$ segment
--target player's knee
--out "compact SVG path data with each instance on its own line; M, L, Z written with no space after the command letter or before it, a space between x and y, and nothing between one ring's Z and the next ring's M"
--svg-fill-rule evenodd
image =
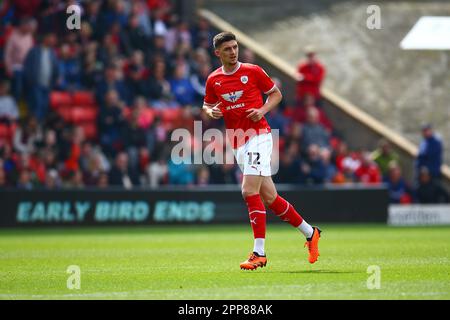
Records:
M277 196L277 193L273 193L275 194L261 194L262 201L264 202L265 206L270 206L275 200Z
M258 194L258 192L254 190L248 189L242 189L242 195L244 199L245 199L250 196L252 196Z

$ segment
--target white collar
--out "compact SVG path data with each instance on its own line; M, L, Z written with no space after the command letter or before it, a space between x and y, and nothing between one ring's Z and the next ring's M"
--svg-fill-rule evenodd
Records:
M223 66L222 65L222 70L223 74L227 75L231 75L237 72L239 69L241 65L241 64L238 60L237 66L234 70L230 72L226 72Z

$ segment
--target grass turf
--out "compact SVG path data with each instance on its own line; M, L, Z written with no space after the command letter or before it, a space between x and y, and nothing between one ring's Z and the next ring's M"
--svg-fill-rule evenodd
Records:
M323 231L320 245L321 255L315 265L309 265L303 237L287 225L269 225L266 244L268 267L254 271L239 270L239 264L252 248L252 234L249 226L231 225L227 226L200 226L109 228L0 230L0 299L275 299L450 299L450 227L397 228L378 225L320 225ZM78 265L81 270L81 290L69 290L66 285L69 275L66 271L69 265ZM366 285L368 277L367 268L372 265L380 266L381 273L381 288L369 290Z

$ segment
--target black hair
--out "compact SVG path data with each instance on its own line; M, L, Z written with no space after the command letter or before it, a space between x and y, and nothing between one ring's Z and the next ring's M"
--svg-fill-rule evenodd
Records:
M236 40L236 36L231 32L227 31L217 34L213 39L213 45L215 49L218 49L222 43L233 40Z

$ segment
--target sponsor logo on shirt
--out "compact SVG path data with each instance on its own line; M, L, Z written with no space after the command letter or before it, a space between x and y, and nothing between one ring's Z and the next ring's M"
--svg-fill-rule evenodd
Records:
M224 98L223 99L229 102L233 102L233 103L240 99L240 98L243 94L243 90L239 90L241 91L237 91L224 94L220 95Z
M245 106L245 103L240 103L240 104L228 106L226 108L227 111L230 110L243 107Z

